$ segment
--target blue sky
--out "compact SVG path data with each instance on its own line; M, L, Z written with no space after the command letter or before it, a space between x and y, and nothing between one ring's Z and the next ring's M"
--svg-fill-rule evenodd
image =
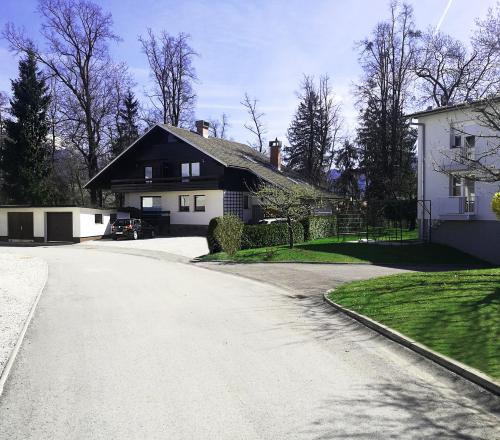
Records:
M277 137L285 140L286 132L297 103L296 91L303 74L320 75L328 72L333 87L343 107L347 130L352 131L355 126L357 113L351 93L353 81L358 79L360 72L355 43L368 35L376 23L387 16L388 0L287 0L250 1L234 0L219 1L113 0L99 0L103 9L112 13L115 31L124 41L112 45L112 54L117 61L126 61L137 84L136 92L142 95L149 82L147 63L136 37L151 27L155 32L165 28L169 33L187 32L192 36L192 46L201 56L195 60L199 81L196 87L198 95L196 118L218 117L223 111L230 116L229 136L244 143L252 138L242 126L248 119L240 103L245 91L259 99L261 110L266 113L265 119L269 138ZM453 0L440 29L466 41L474 26L474 17L485 17L488 7L495 5L495 0ZM2 0L0 23L2 27L8 20L25 27L36 40L40 23L35 11L37 0ZM422 29L436 26L450 0L417 0L408 2L413 4L417 26ZM17 76L17 62L8 51L6 42L0 39L0 90L10 91L10 78Z

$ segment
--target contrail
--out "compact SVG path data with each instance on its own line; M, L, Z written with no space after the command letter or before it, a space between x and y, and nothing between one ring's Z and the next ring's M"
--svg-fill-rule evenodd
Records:
M454 0L448 0L448 2L443 13L438 22L435 28L434 33L435 34L438 32L444 20L453 1Z

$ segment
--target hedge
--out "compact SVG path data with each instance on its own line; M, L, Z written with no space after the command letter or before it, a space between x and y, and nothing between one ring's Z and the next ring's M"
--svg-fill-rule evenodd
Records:
M207 240L210 253L214 253L222 251L226 252L230 256L235 254L241 247L241 243L243 227L243 223L237 216L229 214L211 219L208 227L207 236Z
M257 248L271 246L289 244L289 236L288 225L285 223L270 223L272 224L250 225L246 225L243 227L242 244L242 248ZM304 229L301 223L292 223L294 243L300 243L304 241Z
M329 237L336 235L337 231L337 221L336 216L332 215L325 216L311 216L307 217L301 221L304 228L304 237L306 241Z

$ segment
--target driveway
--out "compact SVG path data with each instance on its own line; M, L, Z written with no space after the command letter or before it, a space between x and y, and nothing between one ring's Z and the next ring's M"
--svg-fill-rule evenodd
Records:
M49 264L49 281L0 401L0 439L235 439L436 438L492 439L500 437L500 418L492 412L498 399L328 308L279 287L193 265L81 246L30 248L31 254L45 258ZM27 252L27 248L5 252Z
M152 239L128 240L123 239L119 240L104 239L80 243L78 246L90 248L100 247L105 248L117 248L126 251L146 251L161 252L182 257L185 259L192 259L199 256L207 254L209 251L206 238L195 236L193 237L159 237Z

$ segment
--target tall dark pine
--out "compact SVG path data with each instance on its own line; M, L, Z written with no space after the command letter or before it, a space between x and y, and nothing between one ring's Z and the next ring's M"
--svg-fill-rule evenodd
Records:
M50 202L49 177L51 169L50 158L50 150L47 140L49 125L47 118L47 112L50 100L48 88L37 67L34 54L30 52L19 62L19 78L12 81L13 97L11 101L11 113L14 119L6 121L6 137L2 151L0 163L3 172L4 182L3 180L4 189L10 201L16 203L44 204Z
M319 166L317 152L317 143L318 119L320 99L318 94L310 78L305 77L302 87L302 92L299 97L300 101L297 109L288 131L287 135L290 145L285 147L284 151L288 166L303 175L306 180L313 181L319 180L318 171Z
M347 139L345 139L343 146L336 152L334 164L339 173L340 173L334 184L334 188L337 194L355 199L359 197L360 191L358 182L360 175L357 165L359 157L358 150L352 142Z
M126 95L119 110L117 127L118 137L112 146L112 155L115 157L120 154L123 150L135 141L139 136L139 104L132 91L130 89Z

